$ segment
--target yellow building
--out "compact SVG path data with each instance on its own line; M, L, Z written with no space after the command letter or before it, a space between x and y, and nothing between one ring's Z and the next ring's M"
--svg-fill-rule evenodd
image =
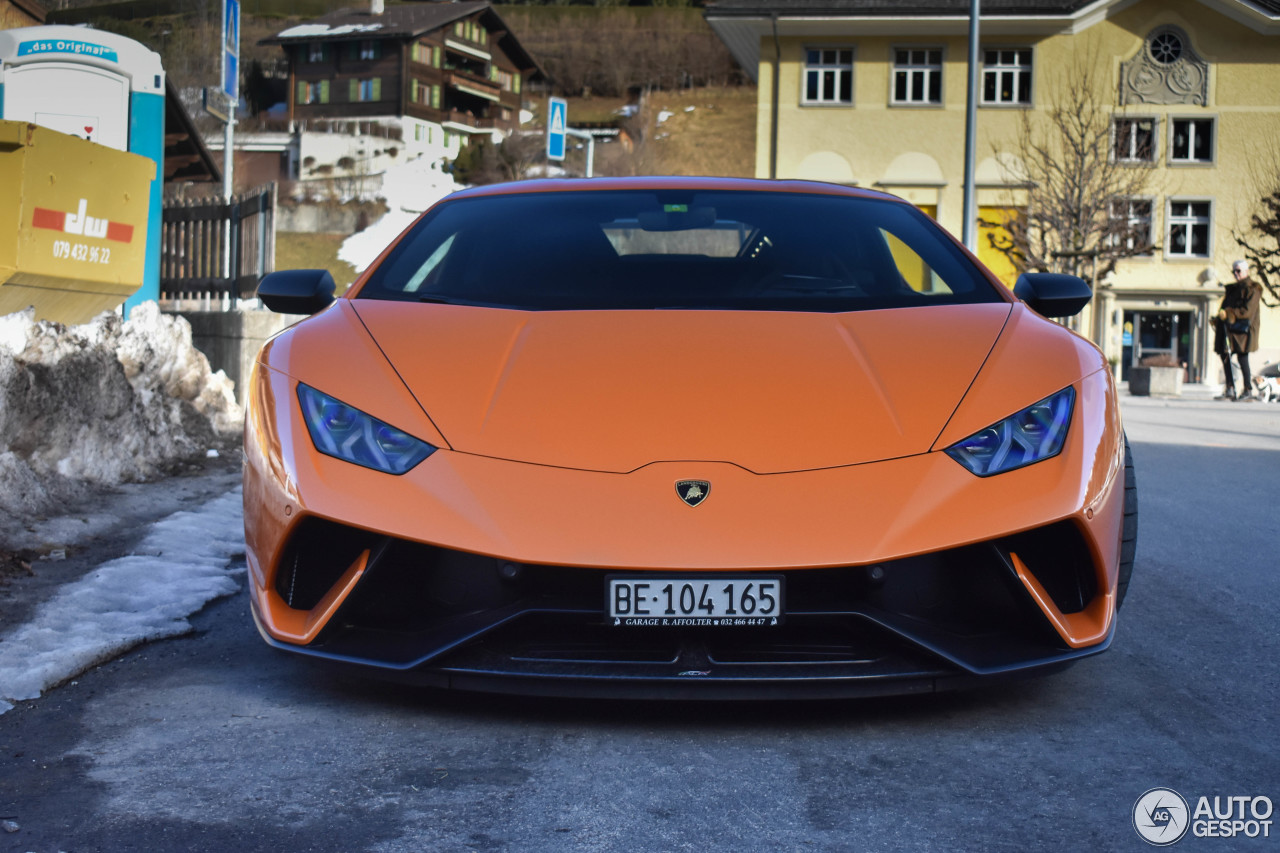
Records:
M1260 163L1280 163L1280 0L983 0L979 44L980 69L975 184L980 219L994 221L1019 204L1022 166L1016 148L1023 113L1047 111L1081 59L1088 60L1099 96L1111 111L1111 157L1151 170L1150 192L1117 203L1158 248L1151 255L1121 260L1113 274L1099 281L1095 304L1078 319L1078 327L1120 365L1122 377L1143 357L1168 353L1187 365L1191 381L1221 382L1222 372L1209 329L1233 260L1243 255L1231 232L1246 225L1259 197ZM969 1L893 2L882 0L719 0L708 7L705 17L745 69L759 80L756 176L814 179L886 190L913 202L958 236L963 228ZM1280 310L1263 309L1261 344L1251 366L1280 359ZM979 231L979 254L1003 279L1013 279L1013 267Z

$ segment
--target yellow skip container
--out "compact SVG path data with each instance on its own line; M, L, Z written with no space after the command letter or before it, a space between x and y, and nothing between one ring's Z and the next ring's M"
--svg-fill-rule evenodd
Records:
M34 306L37 318L72 324L84 323L102 311L117 308L142 285L145 267L150 184L157 170L153 160L24 122L0 121L0 316Z

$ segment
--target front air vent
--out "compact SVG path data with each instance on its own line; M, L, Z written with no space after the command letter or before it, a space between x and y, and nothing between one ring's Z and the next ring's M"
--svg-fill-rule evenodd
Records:
M300 522L294 530L281 557L275 579L275 589L288 606L295 609L308 610L314 608L364 550L373 550L384 537L317 518L307 518Z
M1073 522L1063 521L1049 526L1009 537L1001 541L1001 547L1018 556L1044 588L1060 611L1065 614L1082 612L1097 594L1097 579L1093 560L1081 533Z

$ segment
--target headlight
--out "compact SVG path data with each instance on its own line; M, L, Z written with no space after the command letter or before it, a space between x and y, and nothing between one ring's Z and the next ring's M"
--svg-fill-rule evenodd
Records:
M985 477L1022 467L1057 455L1062 451L1071 417L1075 393L1071 386L1045 399L948 447L945 452L974 474Z
M361 466L397 475L407 472L434 452L435 447L312 388L300 383L297 392L307 427L316 449L321 453Z

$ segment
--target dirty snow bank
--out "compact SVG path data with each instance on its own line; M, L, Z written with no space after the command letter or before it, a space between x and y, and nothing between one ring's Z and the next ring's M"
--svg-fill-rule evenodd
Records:
M384 173L381 196L389 208L388 212L374 225L346 239L339 251L338 258L350 264L359 272L363 272L392 241L424 211L445 196L464 187L443 171L440 162L422 157L394 167Z
M143 642L183 634L192 629L185 617L216 598L235 593L239 587L233 576L245 570L228 568L231 558L244 552L240 489L235 490L206 503L198 512L177 512L155 524L133 554L104 563L80 580L61 588L55 596L40 606L31 622L24 623L0 642L0 715L11 708L13 701L37 698L42 692Z
M212 374L206 357L192 346L190 326L184 318L162 314L154 302L134 308L128 321L109 311L84 325L69 327L46 321L35 321L33 309L0 317L0 511L16 515L37 515L83 493L85 483L98 486L140 481L164 472L167 466L201 452L240 431L242 415L235 401L233 385L221 371Z

